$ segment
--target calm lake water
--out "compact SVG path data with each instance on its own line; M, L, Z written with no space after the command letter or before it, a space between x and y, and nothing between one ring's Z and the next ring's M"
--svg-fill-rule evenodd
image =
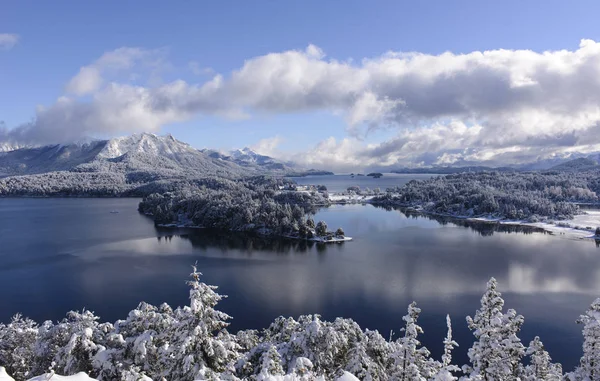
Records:
M535 335L540 335L551 355L569 370L577 363L581 353L581 329L574 321L600 293L600 250L593 242L572 240L537 232L497 231L495 225L461 226L443 221L407 216L400 212L359 205L336 206L321 210L315 218L327 221L331 228L341 226L356 240L341 244L319 245L287 240L267 241L237 234L200 230L172 230L155 228L152 221L137 213L137 199L0 199L0 321L6 321L18 311L38 321L61 319L68 310L88 308L110 322L123 317L142 300L155 304L166 302L174 306L187 303L186 279L193 263L197 261L205 282L219 286L219 291L229 296L219 307L234 317L231 330L265 327L279 315L296 317L301 314L318 313L328 320L341 316L355 319L363 328L378 329L386 338L391 330L398 333L408 304L415 299L423 311L420 322L425 331L422 341L438 358L442 353L446 313L451 315L455 337L460 345L455 356L463 363L473 337L466 327L465 316L475 313L487 279L497 277L508 308L514 308L526 317L521 337L526 346Z

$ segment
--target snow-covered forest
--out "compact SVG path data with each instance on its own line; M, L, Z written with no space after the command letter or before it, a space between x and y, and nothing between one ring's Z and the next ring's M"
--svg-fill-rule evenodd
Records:
M200 281L201 274L194 268L190 281L189 306L173 308L166 304L155 306L142 302L123 319L114 323L102 322L91 311L69 312L64 319L56 323L48 321L39 324L18 314L7 324L0 324L0 363L15 380L25 380L39 374L50 373L69 375L84 372L99 380L296 380L335 379L346 371L362 380L594 380L600 379L600 299L595 300L579 320L583 330L583 355L577 368L564 374L560 364L554 363L538 337L529 343L522 343L518 335L525 318L512 309L506 309L495 279L489 281L478 310L465 320L475 339L468 350L469 364L458 364L453 361L452 350L459 345L453 338L451 321L447 316L447 336L439 339L445 350L441 358L435 360L419 340L424 331L419 325L420 310L415 302L409 305L405 316L398 322L399 334L385 339L379 332L362 328L351 319L338 318L332 322L321 320L319 315L307 315L294 318L279 317L264 330L246 330L233 333L227 331L229 316L216 308L222 297L215 288Z
M311 239L315 236L325 238L344 237L342 228L330 233L326 223L322 221L315 223L309 215L314 212L315 207L329 204L325 191L300 192L293 190L288 190L292 184L289 180L259 176L237 181L212 179L212 181L180 191L161 194L156 193L144 198L139 205L139 211L152 217L157 224L171 224L187 226L197 226L239 231L252 231L260 233Z
M371 202L378 205L417 207L428 213L473 217L478 216L491 216L510 219L528 220L534 222L544 218L567 219L578 213L577 203L597 203L599 198L597 193L600 189L600 175L597 171L579 172L557 172L487 172L452 174L419 181L413 180L401 187L387 189L386 193L373 198Z

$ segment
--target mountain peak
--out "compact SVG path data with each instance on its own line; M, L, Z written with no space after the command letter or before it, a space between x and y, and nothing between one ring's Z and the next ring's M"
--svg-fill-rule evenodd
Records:
M161 136L151 133L144 132L127 136L115 138L108 140L104 149L99 153L98 157L107 159L121 156L127 153L143 153L157 155L173 156L174 155L194 152L195 150L187 144L177 140L170 134Z

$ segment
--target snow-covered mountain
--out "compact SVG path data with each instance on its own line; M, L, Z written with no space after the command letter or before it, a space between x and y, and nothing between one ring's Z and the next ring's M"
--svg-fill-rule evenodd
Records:
M256 170L264 170L285 173L296 171L295 163L283 162L269 156L259 154L246 146L245 148L233 150L225 153L209 149L203 149L202 152L213 158L223 161L234 163L245 168L250 168Z
M111 139L63 145L51 145L33 148L23 148L0 153L0 174L7 175L19 175L34 174L57 171L93 172L112 171L124 172L143 171L161 172L168 171L172 174L178 172L182 174L235 176L243 171L236 163L219 161L195 149L189 145L174 139L171 135L161 136L145 133Z
M277 163L277 160L268 156L262 155L254 151L247 147L246 148L234 150L230 152L230 156L236 161L242 163L262 165L267 165Z

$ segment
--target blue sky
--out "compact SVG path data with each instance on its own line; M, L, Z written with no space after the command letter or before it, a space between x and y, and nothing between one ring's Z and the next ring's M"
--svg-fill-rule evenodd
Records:
M340 61L354 67L361 67L364 59L376 59L388 52L417 52L437 57L448 51L456 55L488 50L577 51L581 39L600 40L597 16L600 12L600 3L592 1L513 1L493 2L471 1L351 1L258 1L254 2L212 1L182 2L148 1L143 2L5 1L0 5L0 34L18 34L18 41L12 48L0 50L0 118L10 130L36 118L36 106L52 107L58 98L66 94L66 86L82 67L92 64L105 53L124 47L161 51L159 69L137 66L103 82L120 81L142 75L145 79L135 80L136 85L153 88L179 80L191 85L202 85L218 73L226 80L248 60L271 53L280 53L292 50L303 51L312 43L323 51L323 62ZM400 123L380 123L383 127L360 129L360 134L350 133L344 108L323 106L274 108L252 105L243 107L248 114L246 119L226 118L211 112L198 111L180 118L167 118L157 132L171 132L180 139L198 147L230 148L256 144L261 139L282 137L278 150L289 152L306 152L314 149L327 138L350 139L362 150L369 144L383 144L397 138L400 131L411 131L418 126L457 121L472 125L491 117L480 112L467 115L452 113ZM91 126L84 132L107 136L138 131L143 128L108 130ZM76 100L81 103L91 102L94 94L85 94ZM439 154L456 155L457 148ZM196 73L190 67L191 62L199 69ZM44 123L45 130L55 127ZM511 146L498 147L505 150Z

